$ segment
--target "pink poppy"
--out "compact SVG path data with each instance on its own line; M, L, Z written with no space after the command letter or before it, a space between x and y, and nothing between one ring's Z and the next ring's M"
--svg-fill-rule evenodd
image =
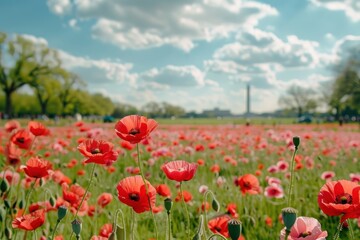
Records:
M286 161L282 160L278 162L277 163L276 165L279 171L284 172L288 170L289 165Z
M304 240L302 239L311 240L326 240L327 234L328 236L327 231L322 231L321 229L321 225L317 219L309 217L298 217L295 222L293 226L289 235L288 240ZM281 230L280 236L280 240L284 240L285 238L285 228Z
M282 187L278 185L271 185L265 188L265 190L264 195L269 198L280 198L284 197L284 193Z
M335 173L332 171L326 171L321 174L321 179L328 181L331 181L334 176L335 178Z
M349 177L350 175L350 180L353 182L358 182L359 184L360 180L360 174L358 173L350 173Z

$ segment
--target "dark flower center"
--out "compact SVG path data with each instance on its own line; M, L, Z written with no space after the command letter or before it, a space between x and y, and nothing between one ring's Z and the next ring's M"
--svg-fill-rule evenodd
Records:
M352 196L350 194L346 193L342 194L344 195L337 195L336 198L335 202L338 204L351 204L352 202Z
M217 232L221 232L222 228L218 226L216 226L215 229Z
M309 231L305 232L304 232L299 235L299 238L306 238L306 237L311 235L312 233Z
M140 131L141 130L137 129L134 128L130 130L129 133L131 135L135 135L140 133Z
M129 196L130 199L134 201L139 201L140 199L140 198L139 194L135 193L130 193Z
M92 154L96 154L101 153L100 149L98 148L94 149L92 149L91 152Z
M22 143L26 142L24 141L26 140L22 137L18 137L20 138L17 138L17 142Z
M245 188L249 189L250 187L251 189L251 184L248 182L244 182L244 184L243 184Z

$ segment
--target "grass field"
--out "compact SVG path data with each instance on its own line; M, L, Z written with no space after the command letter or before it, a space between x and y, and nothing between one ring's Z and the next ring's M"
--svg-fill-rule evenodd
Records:
M350 181L354 175L360 177L360 133L357 125L347 125L340 127L335 124L327 125L303 125L291 124L291 119L273 125L273 120L253 119L250 126L245 126L245 119L178 119L174 120L158 119L159 127L151 133L151 138L144 144L139 144L141 161L144 174L154 188L164 183L170 189L173 206L171 213L172 224L171 231L172 239L188 239L187 229L193 237L197 230L200 216L205 214L201 209L205 195L198 190L204 186L213 192L220 205L220 211L216 212L210 207L207 211L206 218L209 223L225 215L242 221L242 234L245 239L278 239L281 230L284 226L279 218L282 209L288 206L291 161L293 152L292 136L299 136L301 140L295 163L293 197L291 206L298 210L298 216L312 217L319 220L323 231L327 231L329 239L333 239L341 216L328 216L320 210L317 200L320 189L327 181L345 179ZM154 223L149 212L138 214L118 199L117 184L126 177L138 175L136 146L123 141L114 132L115 123L92 123L76 124L72 122L64 122L59 126L49 125L50 135L36 137L31 144L30 150L17 148L10 157L6 149L11 137L14 133L1 128L0 178L4 177L6 172L19 175L18 181L13 181L10 188L1 194L1 224L0 239L7 239L4 229L10 229L16 239L38 239L42 236L51 237L57 220L57 208L62 205L66 205L70 211L60 223L55 234L60 239L75 239L71 228L79 202L71 202L66 194L73 185L79 187L84 191L89 185L92 169L95 169L88 196L85 200L78 218L82 221L81 239L102 239L98 236L108 237L111 231L105 229L105 224L112 224L117 208L124 212L127 239L152 239L156 236ZM82 164L86 158L77 150L79 144L88 138L95 139L102 139L112 143L119 156L111 166L88 164ZM189 193L186 205L190 218L190 227L187 226L187 216L179 196L179 184L175 181L169 180L161 169L162 164L175 160L182 160L198 164L197 171L191 180L183 182L182 188ZM30 178L20 169L20 165L25 165L28 159L37 156L50 162L55 175L44 177L40 184L38 180L34 186L34 178ZM45 222L34 231L27 231L12 228L11 224L14 219L36 208L43 208L47 211ZM168 239L167 214L163 206L165 197L158 194L156 198L155 218L159 235L158 239ZM341 231L339 239L360 239L359 218L355 218L348 221L350 228L346 227ZM258 181L259 191L255 194L242 193L244 186L239 185L238 180L247 174L252 174ZM102 193L109 193L112 197L108 205L102 207L97 200ZM274 196L268 193L269 187L274 186L272 181L277 182L276 189L283 194ZM56 204L51 208L49 201L52 196ZM21 120L21 127L27 130L27 123ZM325 179L322 175L328 171L331 179ZM207 201L211 207L212 199L209 194ZM9 162L13 158L18 158L18 163ZM207 228L206 235L210 236L211 231ZM123 224L119 216L117 224ZM25 201L30 208L24 209ZM66 181L69 188L61 184ZM62 173L62 182L58 179Z

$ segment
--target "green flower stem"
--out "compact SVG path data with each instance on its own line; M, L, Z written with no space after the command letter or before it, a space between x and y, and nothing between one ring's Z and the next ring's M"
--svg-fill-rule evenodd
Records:
M182 187L182 182L180 182L180 192L183 205L184 209L185 209L187 221L187 226L186 230L187 234L187 239L190 239L190 222L189 213L184 199Z
M131 211L131 235L130 239L132 240L136 239L134 238L134 234L135 218L135 214L133 208Z
M37 237L37 235L36 230L33 230L34 235L33 233L33 235L35 240L39 239Z
M117 209L114 219L113 226L113 232L117 233L116 232L117 224L118 215L120 212L122 219L122 223L124 230L124 234L126 237L126 224L125 220L124 215L121 209Z
M153 219L156 236L156 239L158 239L158 233L157 226L155 218L151 204L150 198L148 193L149 193L147 184L146 183L146 182L143 171L142 170L142 165L140 161L140 157L139 144L135 144L137 145L137 158L138 158L137 162L140 172L141 176L145 186L146 194L148 198L148 201L150 209L151 214Z
M25 231L25 233L23 237L23 240L27 240L27 237L28 231ZM15 237L14 239L16 239Z
M211 194L214 199L215 197L212 191L211 190L207 190L204 195L204 203L205 205L203 210L204 214L204 218L205 232L205 236L206 234L208 229L207 224L207 212L206 207L207 197L209 193Z
M351 240L352 240L356 239L354 238L354 234L352 226L350 219L347 219L348 226L350 234Z
M217 236L215 237L219 237L225 240L226 240L228 239L223 236L224 235L218 234L213 234L207 239L209 240L214 237Z
M172 238L171 223L171 212L168 212L167 215L168 229L168 235L167 240L171 240Z
M340 222L342 221L340 221L337 227L337 230L333 238L333 240L337 240L339 238L340 234L341 230L342 232L342 227L343 223Z
M35 185L38 178L35 179L35 180L31 185L30 189L26 198L24 209L23 213L21 214L23 215L25 214L28 203L30 199L30 196L33 190Z
M54 239L57 228L60 222L59 218L56 223L55 228L54 228L51 240L53 240Z
M84 200L89 190L89 188L92 182L95 170L96 165L97 164L93 163L93 166L90 179L89 183L86 189L85 193L82 198L79 206L77 209L74 219L76 219L78 215L79 210L80 210Z
M288 195L288 204L287 202L288 207L291 207L292 190L293 186L294 170L294 166L295 158L298 148L299 147L295 147L295 149L292 157L291 164L291 168L290 183Z
M285 233L285 240L288 240L288 237L290 233L290 230L287 230L286 228Z

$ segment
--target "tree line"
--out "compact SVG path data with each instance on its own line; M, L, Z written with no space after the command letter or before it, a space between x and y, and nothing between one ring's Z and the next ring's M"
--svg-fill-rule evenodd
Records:
M330 116L334 116L334 119L339 120L352 117L358 118L360 113L360 51L354 48L346 59L337 64L332 70L334 71L334 79L322 83L319 89L306 88L298 85L293 85L289 87L284 95L279 98L279 103L286 111L297 113L298 117L305 115L316 115L320 109L325 110Z
M147 104L140 109L128 104L116 103L109 98L100 93L91 93L86 90L86 83L77 75L67 70L63 67L57 51L48 47L44 44L36 43L22 36L18 35L10 37L5 33L0 32L0 89L0 111L6 118L34 115L61 116L66 116L73 115L77 113L84 115L112 115L115 117L121 117L130 114L134 114L142 112L152 117L167 117L184 115L185 111L183 108L166 103L158 103L152 102Z

